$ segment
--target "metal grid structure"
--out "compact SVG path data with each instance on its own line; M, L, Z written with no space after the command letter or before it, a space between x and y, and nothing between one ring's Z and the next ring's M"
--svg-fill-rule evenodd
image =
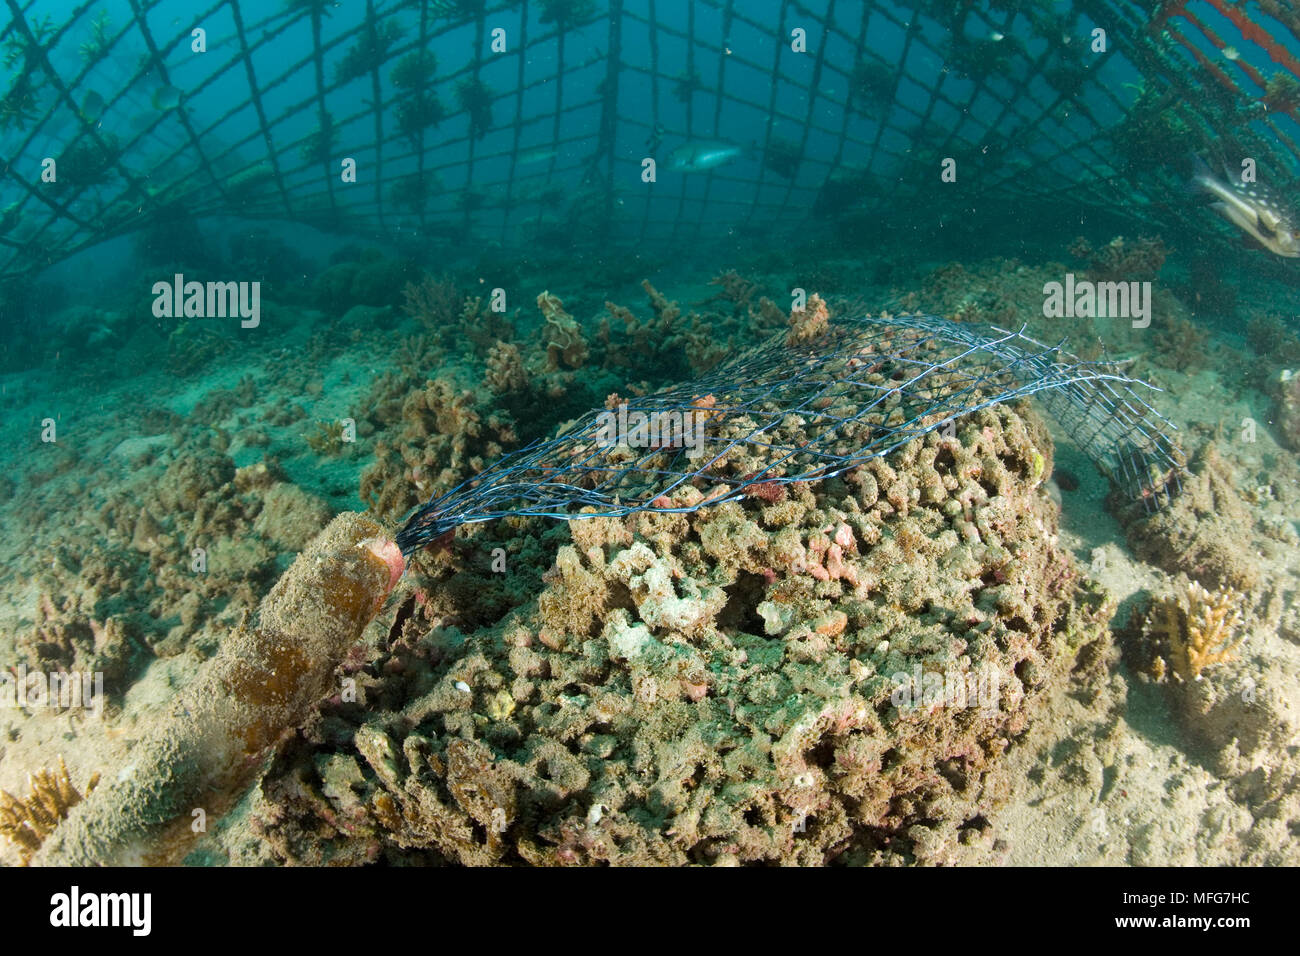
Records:
M696 379L629 402L615 425L613 410L590 412L553 437L510 454L415 512L396 539L408 555L462 525L516 514L565 519L641 512L687 512L787 483L824 480L887 454L914 439L942 429L956 442L961 421L980 409L1038 394L1069 434L1127 495L1156 510L1177 492L1184 461L1162 428L1169 425L1134 389L1148 387L1103 363L1088 363L1015 332L923 316L841 319L806 344L780 335ZM685 504L672 495L686 486L696 491Z
M938 162L957 159L961 193L1101 204L1150 225L1208 225L1183 209L1176 166L1187 151L1250 154L1274 186L1292 181L1300 153L1300 16L1286 0L1078 0L1069 8L1020 0L691 0L214 0L204 8L185 0L73 0L59 18L47 0L0 0L0 47L7 69L0 96L0 278L12 277L176 213L299 221L361 237L406 237L419 244L490 241L518 247L543 239L681 243L729 234L806 230L809 220L903 208L920 219L956 194L939 186ZM749 151L725 167L682 173L669 168L673 147L703 138L723 139ZM343 156L359 164L356 184L339 180ZM642 160L658 161L657 182L642 182ZM207 52L192 52L193 28L206 29ZM47 157L59 163L56 184L40 179ZM1106 30L1106 52L1093 51L1094 28ZM792 48L796 28L806 35L806 53Z

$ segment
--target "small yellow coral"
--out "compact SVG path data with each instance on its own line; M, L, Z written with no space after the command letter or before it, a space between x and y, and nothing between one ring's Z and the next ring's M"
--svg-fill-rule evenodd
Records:
M1205 667L1237 659L1234 653L1244 640L1244 635L1234 636L1243 619L1239 608L1240 596L1233 588L1225 588L1211 593L1196 581L1189 583L1185 595L1178 599L1168 599L1157 604L1152 613L1152 629L1164 632L1169 641L1174 672L1185 681L1199 680Z
M336 455L342 451L347 441L347 427L344 421L318 421L313 432L306 433L302 436L314 453L322 455Z
M17 798L0 789L0 833L18 846L24 865L28 862L46 838L67 815L70 809L78 804L93 791L99 779L98 773L91 775L83 794L73 785L62 756L59 756L57 771L43 770L29 776L30 794L24 799Z
M487 715L495 721L504 721L516 710L516 701L509 690L503 688L498 690L488 699L486 707Z

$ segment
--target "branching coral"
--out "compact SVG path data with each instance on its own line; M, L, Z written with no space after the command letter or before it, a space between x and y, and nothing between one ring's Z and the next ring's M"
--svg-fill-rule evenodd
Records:
M362 475L360 495L377 514L388 517L405 512L432 493L448 490L500 454L515 441L514 425L507 413L486 409L473 391L456 388L442 380L426 382L423 388L405 395L397 412L402 426L397 436L376 441L375 461ZM401 383L391 383L390 387L401 390Z
M67 815L69 811L93 791L99 780L99 773L92 774L86 785L84 794L74 786L63 758L59 756L57 770L42 770L29 776L29 795L20 799L0 789L0 833L18 846L24 866L41 846L45 839Z
M989 76L1008 73L1014 54L1023 53L1023 48L1014 36L972 40L959 30L950 36L945 55L945 65L959 76L974 80L981 80Z
M80 186L103 185L113 176L117 175L116 165L121 153L117 138L109 133L92 139L88 137L78 140L66 148L58 159L59 183L75 183Z
M336 65L336 82L345 83L378 68L385 60L394 43L401 38L403 32L399 24L391 19L381 21L370 18L356 43Z
M305 139L300 147L300 155L304 162L323 161L328 159L336 138L336 131L332 116L328 111L320 111L317 129Z
M503 394L525 391L529 384L528 375L519 348L511 343L499 341L489 351L486 362L487 367L484 382L494 393Z
M870 115L879 111L891 101L896 80L892 69L880 62L861 60L855 64L849 83L853 107L860 112Z
M435 18L456 19L479 17L484 11L487 0L431 0L429 7L431 13Z
M593 20L597 12L595 0L541 0L541 8L540 23L555 23L562 30Z
M79 46L79 52L82 59L88 63L95 63L107 53L111 40L111 35L112 22L107 10L101 9L91 23L90 38Z
M516 333L513 324L504 312L495 310L480 296L467 296L462 306L456 331L457 340L469 345L476 356L486 359L487 355L498 342L510 342Z
M1131 175L1166 166L1170 156L1186 155L1202 147L1203 134L1192 123L1194 114L1175 92L1147 87L1141 87L1137 98L1121 121L1115 125L1109 135L1115 148L1124 161L1127 172Z
M405 90L422 90L436 72L438 64L436 55L432 51L422 50L407 54L399 61L390 74L390 80L396 86Z
M1300 103L1300 81L1286 71L1277 71L1267 82L1263 101L1272 111L1286 112L1296 108Z
M423 92L406 97L400 101L397 108L399 127L404 134L412 138L416 137L420 131L430 126L438 125L446 116L446 111L436 94Z
M30 70L38 58L37 55L43 48L49 50L46 42L56 31L51 17L47 16L38 19L34 18L30 21L31 36L18 29L8 30L3 46L3 63L8 70Z
M1196 581L1190 581L1183 596L1158 602L1153 608L1148 623L1148 632L1162 635L1168 641L1174 673L1183 681L1199 681L1205 668L1237 659L1234 653L1244 641L1244 635L1235 634L1242 623L1239 593L1229 587L1210 592Z
M803 158L802 152L798 144L782 138L773 138L769 144L763 155L764 166L786 179L793 179Z
M1170 252L1160 238L1143 237L1130 241L1121 236L1117 236L1101 248L1094 247L1087 239L1080 237L1070 247L1071 254L1088 260L1089 277L1098 280L1137 281L1155 279Z
M28 75L22 74L17 77L10 88L0 100L0 132L13 128L22 131L37 116L37 106L36 89Z
M741 275L734 270L730 270L712 278L709 284L720 286L722 290L707 301L723 300L728 301L733 304L734 311L738 314L749 307L759 287L758 282Z
M702 78L697 70L685 71L677 75L673 90L673 95L679 102L688 103L694 93L705 89Z
M319 455L337 455L344 450L346 442L345 434L347 428L342 420L318 421L314 430L303 435L304 439L313 452Z
M691 373L697 375L713 367L738 349L752 344L757 336L769 334L787 325L787 316L766 298L761 299L757 308L752 305L752 297L757 291L757 285L733 272L718 277L713 284L722 285L725 290L701 305L724 299L731 301L734 307L725 310L683 313L678 303L667 298L648 281L642 282L654 314L654 319L641 319L631 309L609 302L605 306L610 317L602 321L598 335L598 345L603 351L603 366L641 369L652 365L668 375ZM611 318L621 322L626 341L616 338Z

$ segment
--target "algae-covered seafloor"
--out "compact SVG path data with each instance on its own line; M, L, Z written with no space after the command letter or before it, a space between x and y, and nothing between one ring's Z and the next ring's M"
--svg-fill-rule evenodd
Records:
M1297 339L1263 285L1236 302L1237 326L1212 327L1195 316L1197 294L1156 240L1121 240L1027 261L928 262L906 254L844 257L816 244L782 257L743 252L707 271L648 258L617 264L523 259L513 265L506 312L492 311L470 266L435 272L377 249L341 251L331 265L283 275L267 292L254 343L234 327L181 335L174 326L118 323L138 288L109 288L55 322L37 365L6 370L0 396L10 431L5 470L3 561L3 655L13 676L65 671L103 675L103 708L3 707L3 862L103 859L209 864L320 863L535 864L1296 863L1300 632L1297 608ZM1029 333L1086 352L1101 338L1126 372L1166 390L1151 396L1190 457L1180 494L1161 511L1119 493L1033 400L987 408L824 482L756 483L739 499L684 511L572 520L516 516L467 525L414 555L391 596L382 564L355 594L327 564L357 543L339 530L310 545L338 512L369 510L375 550L412 508L588 411L699 376L764 337L791 334L790 287L820 292L832 326L874 305L1002 324L1042 313L1042 286L1068 271L1162 275L1150 331L1110 319L1030 319ZM356 609L307 661L275 635L306 626L330 604ZM149 793L151 820L126 820L104 808L133 785ZM77 837L109 818L131 832L109 849ZM263 660L270 679L251 692L230 659ZM659 504L693 509L712 489L687 484ZM208 700L239 685L237 708ZM287 678L306 667L314 675L303 692Z

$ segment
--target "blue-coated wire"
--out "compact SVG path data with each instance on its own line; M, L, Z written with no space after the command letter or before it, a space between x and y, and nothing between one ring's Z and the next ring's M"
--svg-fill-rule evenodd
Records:
M515 451L415 511L396 538L407 556L461 525L513 515L554 518L617 517L643 511L681 513L741 497L755 484L819 481L840 474L981 409L1037 394L1078 445L1128 494L1158 509L1176 491L1185 460L1164 429L1174 427L1139 396L1137 389L1153 388L1104 362L1087 362L1025 334L925 315L839 319L815 341L799 344L779 335L698 378L628 402L627 414L693 415L704 423L698 448L668 446L639 448L603 441L602 410L590 412L555 435ZM665 498L687 484L711 487L708 495L688 507ZM753 457L761 464L739 475L731 471L737 453ZM901 421L887 424L895 409L907 409ZM800 417L798 428L791 428L790 414Z

